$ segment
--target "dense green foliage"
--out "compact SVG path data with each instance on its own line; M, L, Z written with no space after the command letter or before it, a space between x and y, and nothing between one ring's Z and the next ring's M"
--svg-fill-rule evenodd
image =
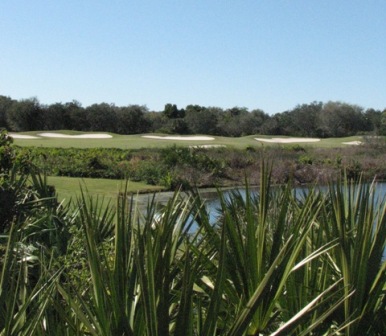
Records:
M245 196L236 190L229 195L219 192L220 204L217 219L213 222L199 194L193 191L186 195L177 192L163 207L151 201L145 210L139 210L135 203L124 191L117 197L117 204L103 205L103 200L90 198L85 194L74 201L75 208L65 208L57 202L52 189L32 170L20 170L13 158L10 165L23 179L23 189L15 199L15 212L0 233L0 335L7 335L214 335L315 335L380 336L385 334L386 288L386 261L382 258L386 245L386 200L374 199L374 185L354 184L344 179L323 192L311 188L307 194L295 195L290 185L277 188L271 186L271 170L262 164L259 191L253 194L247 187ZM4 176L11 187L20 186L20 181ZM12 146L5 138L4 147ZM170 162L177 160L169 155Z
M315 102L299 105L290 110L277 113L271 116L258 109L250 111L246 108L236 107L225 109L214 107L207 107L196 105L189 105L184 109L180 109L174 104L166 104L163 111L149 111L146 106L131 105L120 107L108 103L93 104L87 107L82 107L79 102L59 103L48 105L43 105L35 98L16 101L4 96L0 96L0 127L13 131L54 130L101 131L122 134L137 134L151 132L187 134L206 134L237 137L244 135L259 134L322 137L341 137L364 133L378 135L386 135L386 110L365 109L356 105L338 102Z

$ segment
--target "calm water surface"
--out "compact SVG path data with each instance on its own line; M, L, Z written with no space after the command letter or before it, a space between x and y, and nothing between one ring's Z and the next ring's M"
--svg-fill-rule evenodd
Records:
M206 200L206 204L210 217L210 221L214 224L219 214L218 209L220 208L220 204L217 192L212 190L213 191L201 191L201 194L204 200ZM386 182L382 183L377 183L375 186L375 196L376 201L382 202L386 202ZM174 192L168 192L164 193L160 193L156 195L157 202L161 203L166 203L172 196ZM146 209L146 203L150 200L152 196L148 195L141 195L137 200L140 207L144 210ZM303 192L307 192L307 188L296 188L295 191L300 196ZM232 190L224 191L225 196L229 196ZM245 195L245 189L241 188L237 188L241 193ZM325 187L320 187L321 192L325 191L328 189ZM384 259L386 259L386 248L384 254ZM196 227L192 227L192 231L195 231Z
M210 212L212 218L215 220L220 204L217 194L217 192L203 192L202 195L205 200L206 198L208 211ZM385 182L375 184L375 199L381 201L386 202L386 182ZM293 190L301 197L304 192L307 193L307 187L300 187ZM245 188L240 188L236 190L239 190L244 197L245 195ZM327 191L328 187L319 187L320 192ZM225 196L229 195L233 191L231 190L227 191L224 191ZM254 190L258 191L258 189L251 189L252 191Z
M214 223L219 214L220 203L216 191L211 193L202 193L203 197L207 200L207 208L210 215L210 219L212 223ZM377 183L375 186L375 202L386 202L386 183ZM300 196L303 192L307 192L307 188L296 188L295 190ZM328 187L320 187L321 192L326 191ZM245 196L245 189L240 189L241 194ZM230 195L231 191L224 191L225 195ZM383 256L384 261L386 258L386 247Z

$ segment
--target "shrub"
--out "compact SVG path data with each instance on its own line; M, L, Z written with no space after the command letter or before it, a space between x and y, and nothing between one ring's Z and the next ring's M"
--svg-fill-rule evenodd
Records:
M312 165L313 163L313 157L312 159L309 155L303 154L305 155L301 155L298 160L299 162L299 163L303 164Z

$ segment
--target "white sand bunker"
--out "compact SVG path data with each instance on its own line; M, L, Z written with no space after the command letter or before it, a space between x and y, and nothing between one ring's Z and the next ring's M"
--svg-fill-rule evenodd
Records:
M10 136L15 139L39 139L39 137L29 135L19 134L13 133L9 133Z
M269 138L255 138L255 140L263 142L272 143L298 143L317 142L321 140L318 138Z
M360 141L351 141L349 142L342 142L342 144L351 145L359 145L363 143Z
M64 138L83 139L101 139L112 138L112 136L108 134L87 134L71 135L59 133L40 133L39 135L43 137L58 138Z
M188 146L191 148L212 148L227 147L224 145L217 145L206 144L202 145Z
M149 135L145 135L144 138L154 139L167 140L176 140L195 141L205 141L214 140L214 138L213 137L203 136L189 136L185 137L179 136L161 136Z

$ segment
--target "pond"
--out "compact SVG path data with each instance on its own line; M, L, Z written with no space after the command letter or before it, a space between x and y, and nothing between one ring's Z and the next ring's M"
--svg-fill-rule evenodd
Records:
M219 214L218 210L220 207L220 202L218 197L218 193L213 189L201 190L200 193L201 195L206 202L206 206L209 213L211 223L215 223L216 219ZM386 182L380 182L375 184L375 200L381 202L386 202ZM163 192L156 194L156 201L161 204L165 203L173 196L173 192ZM151 199L152 195L140 195L137 201L140 207L141 208L146 209L145 204ZM305 187L294 188L294 192L296 192L299 197L304 193L307 193L307 188ZM225 197L229 196L231 192L236 189L223 190ZM245 195L245 188L236 188L242 193L240 194ZM322 192L327 190L327 187L318 187ZM384 259L386 259L386 248L384 254ZM196 227L193 226L191 230L195 231ZM259 190L255 188L250 190L253 190L257 191Z
M219 201L217 192L213 191L205 192L205 191L201 193L202 197L206 200L207 204L207 208L211 216L212 222L214 222L217 216L217 210L220 206L220 201ZM375 183L375 200L384 201L386 200L386 182ZM293 190L300 197L305 193L307 193L308 187L298 187ZM321 186L317 188L322 192L327 191L328 187ZM237 188L244 197L245 195L245 188ZM224 193L225 197L231 193L233 189L225 190ZM257 192L259 190L256 188L250 189Z
M218 210L220 207L220 202L218 196L216 192L212 192L210 193L203 193L203 197L207 200L207 208L210 215L210 219L212 223L214 223L219 214ZM380 182L375 184L375 202L386 202L386 182ZM305 193L307 193L307 188L305 187L294 188L294 193L295 191L300 198ZM237 190L240 190L241 194L245 196L245 189L241 188ZM386 247L383 254L383 260L386 260ZM322 191L327 191L327 187L318 187ZM230 195L231 191L224 191L225 195ZM257 189L256 190L257 193Z

